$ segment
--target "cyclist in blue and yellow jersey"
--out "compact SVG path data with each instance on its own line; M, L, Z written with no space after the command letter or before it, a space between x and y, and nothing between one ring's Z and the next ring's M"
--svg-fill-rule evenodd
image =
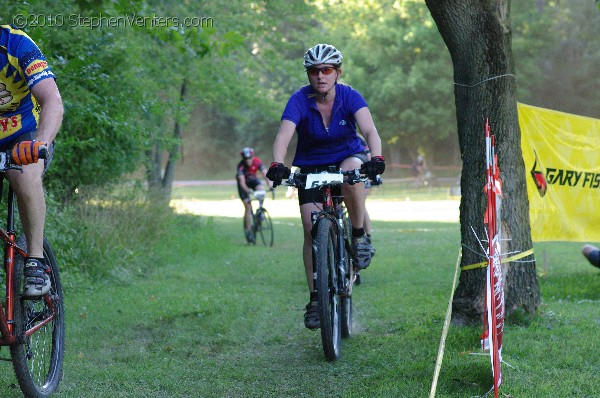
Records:
M236 177L239 196L244 205L244 226L247 243L254 243L255 239L251 229L252 225L252 208L250 195L252 191L257 191L264 190L263 182L256 176L259 170L265 178L266 168L261 160L255 156L253 148L245 147L240 152L242 159L238 164Z
M309 83L291 96L284 110L278 132L273 145L273 161L266 176L277 186L289 173L289 169L283 164L288 147L295 133L297 133L297 147L292 164L300 168L303 173L323 170L333 165L344 170L362 168L372 180L384 171L385 166L380 138L367 105L361 94L348 85L340 84L338 80L342 74L342 54L334 46L327 44L318 44L307 51L303 59ZM318 211L317 205L319 192L314 189L298 189L299 203L304 232L303 258L310 294L310 298L305 315L305 326L311 329L319 328L316 295L313 284L311 220L311 212ZM353 249L359 268L366 268L371 262L371 248L364 230L365 196L365 187L361 184L350 185L344 184L341 189L352 224ZM356 131L357 126L368 143L372 158L367 160L364 146Z
M28 256L25 262L25 296L34 297L45 294L51 287L43 254L43 237L46 207L42 181L42 175L49 164L53 153L53 141L62 123L63 109L61 97L55 81L55 76L47 63L45 58L33 40L22 31L9 25L0 25L0 151L11 151L13 161L22 166L22 170L11 170L5 173L16 194L20 216L26 238L28 249ZM44 162L38 162L40 148L47 148L47 157Z

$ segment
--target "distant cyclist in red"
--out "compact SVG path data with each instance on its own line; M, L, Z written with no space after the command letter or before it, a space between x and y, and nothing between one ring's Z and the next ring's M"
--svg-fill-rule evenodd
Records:
M238 163L236 179L239 195L245 207L244 220L244 225L246 237L248 243L254 243L255 238L251 230L252 220L252 211L250 193L253 191L265 190L263 183L257 176L258 170L266 180L266 167L260 159L254 156L254 149L245 146L240 153L242 160Z

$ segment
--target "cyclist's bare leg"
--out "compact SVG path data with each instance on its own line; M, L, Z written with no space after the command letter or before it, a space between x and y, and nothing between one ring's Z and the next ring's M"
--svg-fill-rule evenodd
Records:
M43 258L43 238L46 210L46 206L44 192L42 182L42 175L44 167L44 161L23 166L22 171L16 170L11 170L6 173L8 179L16 194L21 222L22 223L28 246L28 256Z
M366 234L370 236L372 231L371 220L368 211L365 206L364 221L363 226ZM367 188L365 188L365 202L367 198L369 193L369 192Z
M320 211L319 207L312 203L308 203L300 206L300 210L304 233L303 254L303 258L308 287L310 292L314 292L313 275L312 248L312 237L311 233L312 227L311 213L314 211Z
M349 215L353 228L359 229L364 227L366 191L363 183L358 183L353 185L345 184L342 187L342 194L344 197L344 202L348 210ZM340 168L343 170L350 170L360 168L362 161L354 156L346 159L341 163Z
M371 232L372 230L370 217L367 209L365 208L364 216L364 220L363 225L365 232L367 235L371 235Z
M254 190L255 192L257 191L261 191L265 190L265 188L263 184L259 184L259 186L258 184Z
M244 208L244 225L245 231L249 231L251 230L252 220L252 208L251 204L250 199L246 199L248 200L243 200Z

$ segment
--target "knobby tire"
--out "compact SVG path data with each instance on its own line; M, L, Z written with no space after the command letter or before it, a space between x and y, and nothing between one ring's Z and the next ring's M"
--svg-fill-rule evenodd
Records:
M338 359L340 355L341 335L341 329L340 325L341 317L341 307L340 296L336 294L337 279L336 268L336 241L337 231L336 224L331 220L327 218L321 218L317 224L317 229L313 244L313 265L317 273L316 284L319 308L321 334L324 353L326 358L331 361Z
M265 208L261 208L263 209L258 209L254 217L254 227L255 239L257 239L257 235L260 235L261 240L265 246L273 246L274 237L274 233L272 221L268 212Z
M45 259L51 270L50 275L52 287L49 293L40 299L24 299L19 296L15 298L15 324L17 335L22 341L10 347L11 356L15 373L23 394L27 397L43 398L49 396L56 391L62 376L64 353L65 331L65 322L62 287L57 262L49 242L44 238L43 246ZM47 300L51 300L56 309L56 316L54 320L42 327L30 336L25 338L25 330L38 323L41 317L51 311ZM15 265L14 280L16 292L22 292L24 280L23 276L24 258L15 253ZM25 248L26 244L23 236L18 239L18 245Z
M352 304L352 280L354 277L354 272L351 260L350 248L351 232L351 224L346 211L343 220L344 229L345 257L344 265L345 271L345 283L347 288L346 293L341 299L341 338L349 338L352 334L353 315Z

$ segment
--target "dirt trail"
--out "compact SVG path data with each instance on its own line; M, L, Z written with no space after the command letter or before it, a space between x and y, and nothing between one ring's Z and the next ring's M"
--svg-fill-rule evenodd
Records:
M411 201L389 201L373 199L367 199L367 206L371 219L381 221L428 221L459 222L459 200ZM215 201L199 200L179 200L171 200L171 205L179 212L209 216L242 217L243 209L240 199ZM299 217L298 205L296 200L266 200L265 205L272 217Z

